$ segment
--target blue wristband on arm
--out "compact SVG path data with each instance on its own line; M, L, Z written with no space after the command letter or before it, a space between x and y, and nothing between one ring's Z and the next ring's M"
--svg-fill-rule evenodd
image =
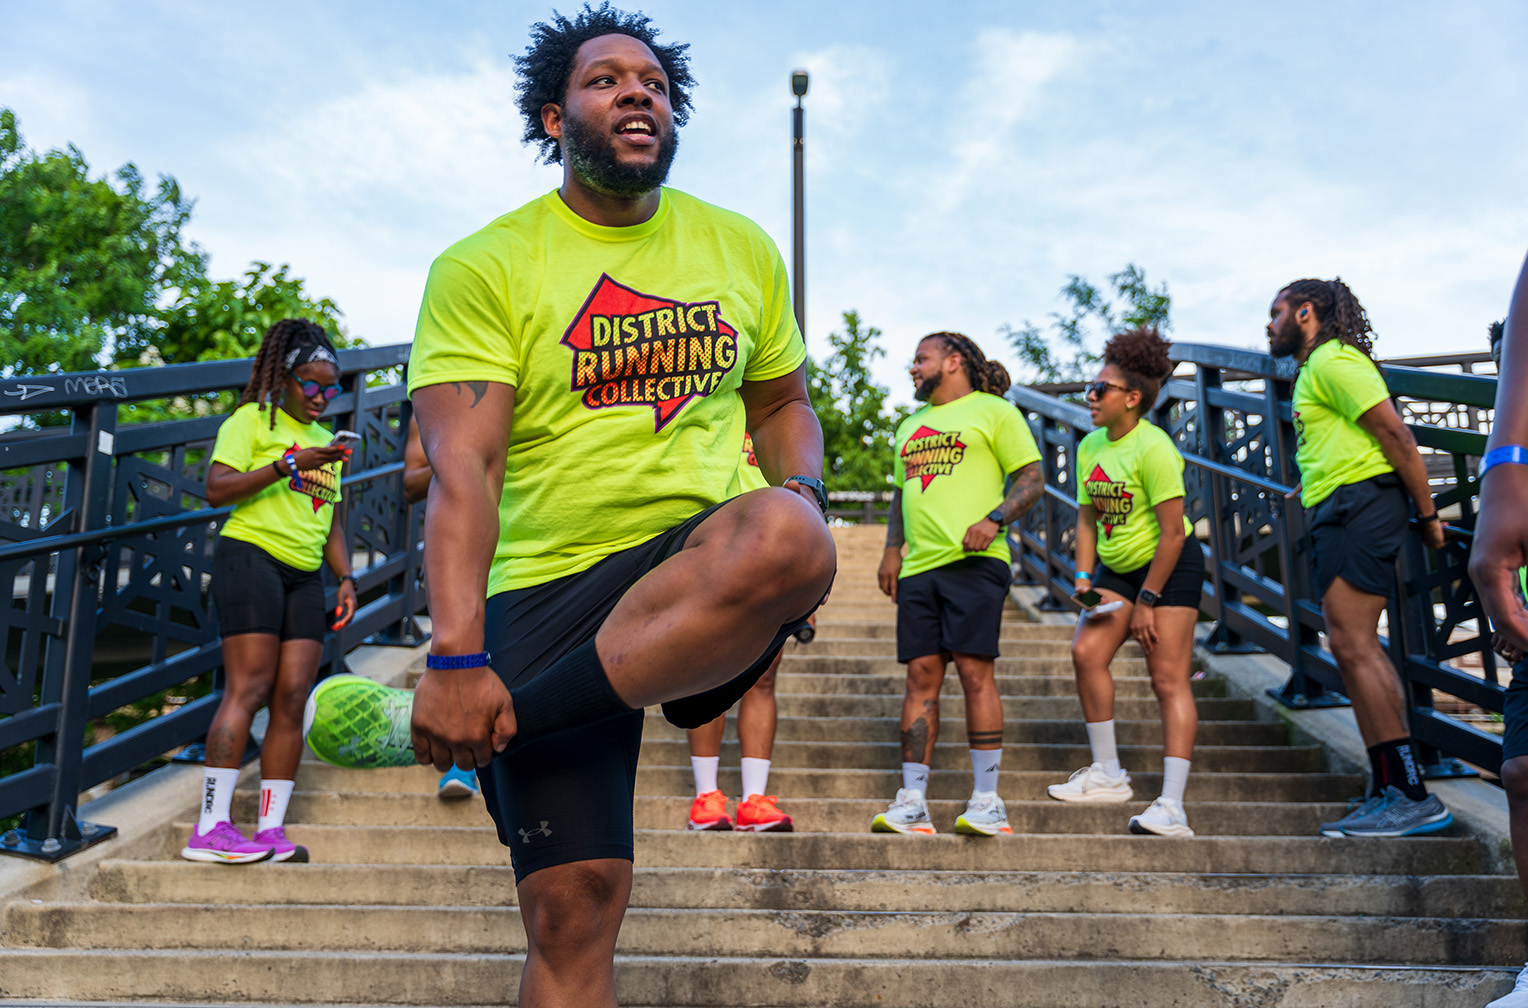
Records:
M445 655L427 654L426 659L426 668L432 670L445 670L475 668L490 665L491 655L486 651L477 653L464 655Z
M1498 465L1507 463L1520 464L1528 464L1528 447L1516 444L1499 446L1487 452L1483 457L1477 476L1481 479L1492 468Z

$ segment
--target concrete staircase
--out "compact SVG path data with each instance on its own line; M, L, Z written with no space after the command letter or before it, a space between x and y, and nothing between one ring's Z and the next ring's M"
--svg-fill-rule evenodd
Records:
M622 1004L705 1006L1159 1006L1411 1006L1476 1008L1508 988L1525 949L1524 905L1514 878L1485 872L1491 861L1471 836L1375 841L1318 838L1316 824L1339 815L1361 779L1327 772L1323 750L1287 744L1284 725L1255 720L1254 707L1212 676L1199 681L1201 732L1187 799L1194 839L1130 836L1125 823L1160 787L1160 727L1138 652L1115 662L1122 755L1141 800L1126 806L1070 806L1047 799L1043 790L1089 760L1068 658L1069 627L1029 624L1010 613L998 670L1008 722L1001 787L1016 835L983 840L948 833L970 787L958 682L950 675L930 792L938 837L871 835L867 826L899 787L897 725L903 674L893 658L894 608L873 589L880 530L841 529L838 585L811 646L791 646L779 680L781 716L771 786L798 824L796 834L688 834L681 829L692 793L684 734L649 714L637 792L637 873L617 966ZM447 805L433 797L435 773L422 769L357 772L304 763L291 809L292 837L312 848L314 864L232 867L186 864L175 856L190 823L165 826L150 857L102 861L72 898L16 901L4 909L0 997L62 1000L451 1005L511 1004L524 946L509 863L478 800ZM737 795L737 749L729 727L721 786ZM253 820L252 792L235 806L240 822Z

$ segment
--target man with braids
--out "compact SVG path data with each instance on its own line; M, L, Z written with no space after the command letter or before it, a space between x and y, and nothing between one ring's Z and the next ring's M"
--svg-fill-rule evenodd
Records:
M409 369L410 390L432 474L426 522L426 568L431 590L432 652L409 707L359 686L314 695L314 732L369 696L401 720L418 762L478 769L486 803L512 856L527 947L518 1004L537 1007L615 1005L613 951L632 883L632 798L644 707L656 704L681 728L707 724L744 694L827 592L835 569L834 546L824 520L821 431L806 395L804 344L794 322L780 253L754 223L662 185L690 105L692 81L684 45L660 44L648 17L603 6L536 25L517 70L526 138L562 169L562 185L452 246L434 262L426 287ZM770 487L735 496L738 448L747 429ZM367 763L396 757L390 732Z
M1129 818L1128 827L1133 833L1192 837L1183 803L1198 721L1190 682L1194 629L1204 576L1203 552L1184 513L1184 460L1169 436L1144 418L1172 369L1167 343L1154 328L1141 327L1113 335L1104 346L1103 367L1085 392L1095 429L1078 443L1075 466L1078 513L1074 588L1079 593L1096 592L1094 607L1114 603L1115 611L1084 611L1074 636L1072 658L1093 762L1047 790L1052 799L1082 803L1124 803L1134 792L1119 759L1113 714L1115 688L1109 665L1123 642L1132 635L1145 652L1152 689L1159 703L1164 735L1162 792L1143 813Z
M206 766L199 820L180 856L189 860L228 864L267 860L307 860L307 851L286 839L283 823L301 753L303 706L317 673L324 633L323 590L318 568L325 561L340 580L336 628L347 623L357 608L346 535L334 513L340 499L339 464L351 454L317 420L340 389L337 357L322 327L306 320L286 319L272 326L263 340L240 405L219 427L207 480L206 499L212 507L235 505L217 540L211 586L220 625L225 676L222 699L206 736ZM270 721L261 746L261 782L258 821L251 841L230 822L231 801L255 712L268 704Z
M926 803L930 765L939 725L939 695L949 661L954 660L965 697L967 734L974 779L972 796L954 825L957 832L986 836L1012 832L997 787L1002 751L1003 713L994 675L1001 619L1011 577L1011 555L1001 528L1026 513L1044 491L1037 446L1020 411L1001 397L1011 384L1007 371L962 334L937 331L919 342L911 370L916 399L927 404L900 423L895 437L894 484L885 550L878 572L879 588L897 603L897 659L907 665L906 690L900 722L903 784L887 811L874 817L872 831L935 834Z
M1307 509L1315 578L1329 645L1347 691L1371 761L1370 789L1343 817L1320 827L1325 836L1388 837L1435 833L1451 824L1452 814L1424 787L1407 726L1406 705L1399 677L1378 641L1378 620L1394 587L1394 565L1414 504L1417 530L1428 548L1441 549L1444 535L1416 442L1396 410L1372 356L1372 330L1364 309L1342 280L1301 279L1283 287L1272 302L1267 332L1272 355L1296 358L1300 364L1292 399L1300 482L1289 496Z

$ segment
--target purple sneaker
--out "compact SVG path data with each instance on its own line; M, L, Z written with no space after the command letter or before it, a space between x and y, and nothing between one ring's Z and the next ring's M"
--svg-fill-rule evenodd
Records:
M221 821L205 834L200 834L195 826L185 847L181 850L180 856L188 860L217 863L238 864L264 861L272 856L271 844L248 839L228 821Z
M304 846L294 844L287 839L282 826L257 832L252 842L271 847L270 860L275 862L290 861L296 863L306 863L309 859L309 852Z

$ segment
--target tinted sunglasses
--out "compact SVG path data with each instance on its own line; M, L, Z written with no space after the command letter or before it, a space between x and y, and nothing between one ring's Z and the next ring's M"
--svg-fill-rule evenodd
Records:
M331 401L341 393L343 387L338 384L325 385L320 383L303 379L299 377L293 372L289 370L288 375L297 382L304 398L312 398L321 391L326 402Z
M1098 380L1084 386L1084 395L1091 398L1102 398L1111 388L1124 392L1129 392L1129 388L1102 380Z

